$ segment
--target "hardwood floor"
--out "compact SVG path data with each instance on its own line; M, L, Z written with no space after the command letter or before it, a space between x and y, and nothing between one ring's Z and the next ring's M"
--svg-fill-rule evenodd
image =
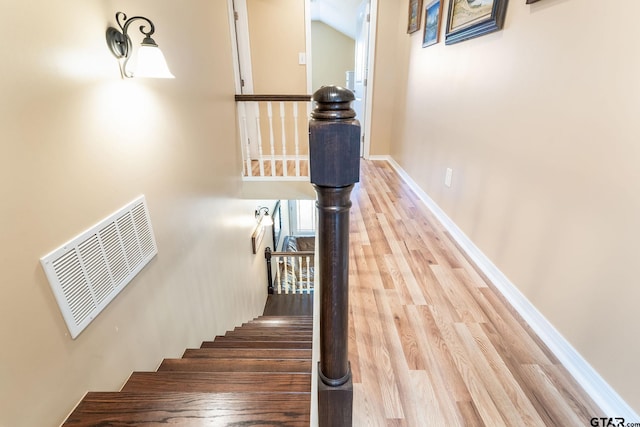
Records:
M268 316L313 316L313 294L273 294L267 296L267 300L265 304L263 315Z
M308 159L299 159L299 166L297 165L295 160L286 160L287 170L287 176L292 177L296 177L296 168L299 167L299 176L309 176ZM283 166L283 160L274 160L275 168L275 176L280 177L284 177ZM264 173L264 176L272 176L272 165L271 161L266 159L262 161ZM252 160L251 162L252 176L261 176L260 171L260 160ZM245 163L244 170L245 176L247 176L246 165Z
M504 301L502 297L469 262L418 198L385 161L362 161L361 182L353 189L350 240L350 317L349 352L354 384L354 426L584 426L601 412L550 352Z

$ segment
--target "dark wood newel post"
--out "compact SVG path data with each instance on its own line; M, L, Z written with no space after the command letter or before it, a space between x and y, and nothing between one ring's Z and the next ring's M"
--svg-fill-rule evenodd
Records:
M320 426L352 426L352 415L353 388L348 357L348 295L349 225L350 195L355 183L359 181L360 141L360 124L355 118L355 111L349 107L355 96L352 92L341 87L330 86L319 89L313 96L316 106L309 124L310 138L310 180L317 194L318 224L318 247L320 275L320 349L318 403Z
M272 267L271 263L272 253L270 247L266 247L265 250L265 256L267 267L268 292L268 294L274 294L273 280L272 275Z

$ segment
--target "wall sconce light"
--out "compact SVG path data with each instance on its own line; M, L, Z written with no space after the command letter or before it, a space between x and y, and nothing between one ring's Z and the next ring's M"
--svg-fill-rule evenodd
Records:
M151 36L155 31L155 26L148 18L140 16L136 16L129 19L123 12L116 12L116 21L121 31L113 27L108 28L106 34L107 43L112 53L119 61L120 71L123 78L141 77L162 78L174 78L174 75L170 72L163 54ZM132 72L127 69L127 65L131 57L133 48L131 39L128 33L129 24L137 20L142 20L148 23L139 27L140 32L145 36L137 53L137 63Z
M258 222L262 222L264 227L265 226L273 225L273 221L270 215L269 214L269 209L266 207L258 207L255 211L255 217Z
M256 254L264 236L265 232L265 228L273 225L273 220L269 213L269 209L266 207L258 207L255 211L255 218L258 224L255 229L251 237L252 246L253 254Z

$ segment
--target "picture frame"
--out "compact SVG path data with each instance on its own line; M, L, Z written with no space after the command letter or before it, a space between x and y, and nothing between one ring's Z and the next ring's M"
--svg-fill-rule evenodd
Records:
M491 33L502 29L506 13L508 0L450 0L449 7L445 40L445 44L449 45Z
M254 230L251 237L252 251L253 254L257 254L259 248L263 239L265 232L265 226L264 226L261 221L256 228Z
M408 17L408 24L407 33L410 34L415 32L420 29L421 20L422 4L422 0L409 0Z
M272 219L273 221L272 234L274 248L273 249L274 251L278 251L278 243L279 243L282 231L282 223L281 206L281 202L282 201L278 200L275 205L273 209Z
M437 0L430 3L425 9L425 22L422 47L427 47L438 43L439 41L441 17L442 15L442 0Z

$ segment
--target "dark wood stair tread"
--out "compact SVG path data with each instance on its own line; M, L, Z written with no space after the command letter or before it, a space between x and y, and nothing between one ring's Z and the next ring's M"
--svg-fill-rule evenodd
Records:
M174 393L162 393L92 392L87 394L83 400L75 409L63 425L69 427L87 426L162 425L166 424L183 426L226 425L249 425L308 426L310 421L310 393L297 394L263 393Z
M243 359L237 358L222 358L212 359L184 358L182 359L165 359L161 364L157 371L182 371L205 372L277 372L300 373L310 373L312 365L310 359L265 359L247 358Z
M269 322L251 322L243 324L235 329L254 328L272 329L275 330L281 329L300 330L309 330L313 328L313 322L296 323L276 324Z
M252 334L282 334L284 335L289 334L298 335L306 334L311 335L313 332L312 328L302 329L304 328L294 328L272 327L259 326L257 327L247 327L237 328L233 330L225 332L225 336L231 333Z
M311 349L257 349L235 348L200 348L198 349L187 349L182 357L185 358L253 358L306 359L311 359L312 355Z
M186 426L223 425L248 425L309 426L310 418L313 319L309 316L262 316L210 341L203 342L201 349L186 349L182 359L165 359L156 372L134 372L120 392L88 393L65 422L63 426L115 426L168 424Z
M262 316L251 321L248 323L264 323L284 325L292 325L308 323L313 323L313 316Z
M277 333L266 331L230 331L223 336L228 339L234 338L240 340L260 340L283 341L312 341L312 334L310 333L299 332L295 333Z
M300 392L305 393L311 391L311 374L305 373L293 373L235 372L231 373L225 372L184 372L163 371L159 372L134 372L120 391L135 392L167 392L171 391L188 392Z
M204 341L201 346L201 348L243 348L250 349L254 348L273 349L309 349L313 346L311 341L284 341L262 340L239 340L232 337L216 337L215 341Z
M253 320L275 319L312 319L313 317L312 315L302 314L298 315L262 315L255 318Z

